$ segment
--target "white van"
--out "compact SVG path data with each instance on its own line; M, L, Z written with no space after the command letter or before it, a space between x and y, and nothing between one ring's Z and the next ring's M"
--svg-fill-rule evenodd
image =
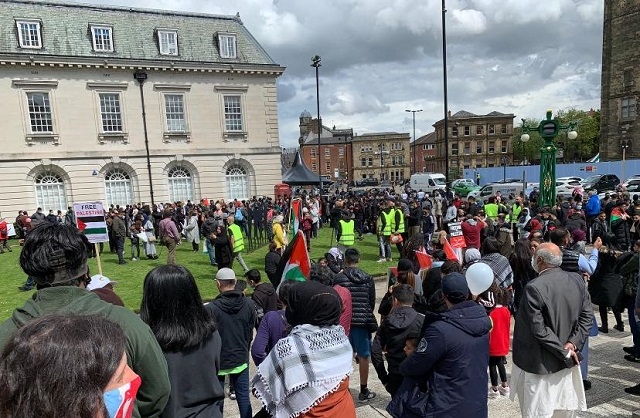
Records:
M439 190L444 190L446 187L446 178L443 174L437 173L416 173L411 176L410 181L410 185L413 190L417 191L421 190L429 194L433 194L434 191Z
M497 192L500 192L502 196L506 198L509 194L513 194L518 197L523 190L523 182L517 183L491 183L484 186L479 190L476 190L469 193L468 197L474 197L477 201L482 201L486 199L491 196L495 196Z

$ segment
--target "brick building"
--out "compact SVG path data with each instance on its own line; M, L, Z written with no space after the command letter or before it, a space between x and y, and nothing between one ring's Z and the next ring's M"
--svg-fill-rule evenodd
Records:
M435 142L436 136L435 132L432 132L419 138L415 142L411 144L411 158L412 162L411 167L413 172L413 161L414 155L416 159L415 172L433 172L437 170L436 161L435 159L436 155Z
M463 169L502 166L502 158L506 158L507 165L512 165L513 161L512 143L514 114L506 114L495 111L485 115L477 115L463 110L449 116L448 135L449 149L445 150L444 119L439 120L433 125L435 129L435 145L436 151L434 172L445 173L445 153L449 154L449 179L454 179L462 176Z
M622 144L628 145L626 152L626 158L640 158L640 124L637 117L637 102L640 95L640 50L637 46L640 42L640 0L629 0L625 1L604 1L603 49L602 54L600 156L601 162L622 159Z

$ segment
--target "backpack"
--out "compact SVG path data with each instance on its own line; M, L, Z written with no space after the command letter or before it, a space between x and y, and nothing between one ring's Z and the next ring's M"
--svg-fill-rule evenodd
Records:
M234 219L240 221L244 220L244 217L241 209L237 208L234 215Z

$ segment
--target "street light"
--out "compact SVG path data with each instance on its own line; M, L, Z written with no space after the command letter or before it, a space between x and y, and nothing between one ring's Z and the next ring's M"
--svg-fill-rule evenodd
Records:
M521 135L520 139L522 146L522 165L527 165L526 155L525 150L525 145L530 139L530 135L529 135L525 133Z
M417 112L421 112L424 110L420 109L416 110L410 110L408 109L404 111L406 112L410 112L412 113L413 125L413 173L416 173L416 140L415 121L415 115Z
M139 84L141 101L142 113L143 128L145 143L146 158L148 175L149 181L150 193L150 197L152 208L152 210L155 210L155 206L153 184L152 178L150 158L149 143L147 127L145 102L143 86L144 83L147 79L147 73L140 69L133 74L134 78Z
M629 140L622 140L620 144L622 151L622 157L621 174L623 182L625 178L625 170L626 152L631 146L633 141Z
M383 179L383 173L385 165L384 163L384 159L383 155L386 154L388 155L390 152L387 150L385 150L385 145L381 143L378 146L380 150L380 181L385 180L387 179Z
M549 108L546 113L546 119L540 121L537 127L529 127L526 123L525 119L522 119L522 133L521 140L529 140L524 136L529 132L538 132L545 141L541 149L540 170L540 207L542 208L546 206L550 207L554 205L556 196L556 153L557 149L553 141L561 131L568 131L567 137L572 140L577 138L577 133L574 129L578 126L576 122L571 122L566 125L561 125L559 121L552 117L552 112Z
M317 105L317 118L318 124L317 128L318 152L318 163L319 185L320 186L319 195L322 195L323 185L322 173L321 166L321 148L320 144L321 140L321 126L322 126L320 117L319 96L319 68L321 65L321 58L318 54L311 58L312 62L311 66L315 68L316 85Z
M503 168L503 183L506 183L506 172L507 162L507 158L503 156L501 159L501 161Z
M447 54L446 31L446 9L445 0L442 0L442 30L443 52L443 91L444 95L443 99L444 105L444 132L445 154L445 173L446 183L449 184L449 157L448 118L448 99L447 76Z

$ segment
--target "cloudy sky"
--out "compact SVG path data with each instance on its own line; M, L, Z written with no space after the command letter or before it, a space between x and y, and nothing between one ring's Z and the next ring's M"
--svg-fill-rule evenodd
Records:
M443 93L441 0L181 0L107 0L99 3L140 7L234 15L239 12L245 25L277 63L288 68L278 82L280 144L285 147L297 146L299 114L306 109L316 116L315 71L310 65L312 55L322 56L320 72L320 113L325 125L354 129L357 134L388 131L412 133L412 119L405 109L423 109L416 116L416 137L432 132L432 124L443 117ZM447 0L447 44L449 109L454 113L461 110L483 115L492 111L515 114L517 118L543 118L547 108L562 109L573 107L586 110L600 107L600 82L603 6L602 0Z

